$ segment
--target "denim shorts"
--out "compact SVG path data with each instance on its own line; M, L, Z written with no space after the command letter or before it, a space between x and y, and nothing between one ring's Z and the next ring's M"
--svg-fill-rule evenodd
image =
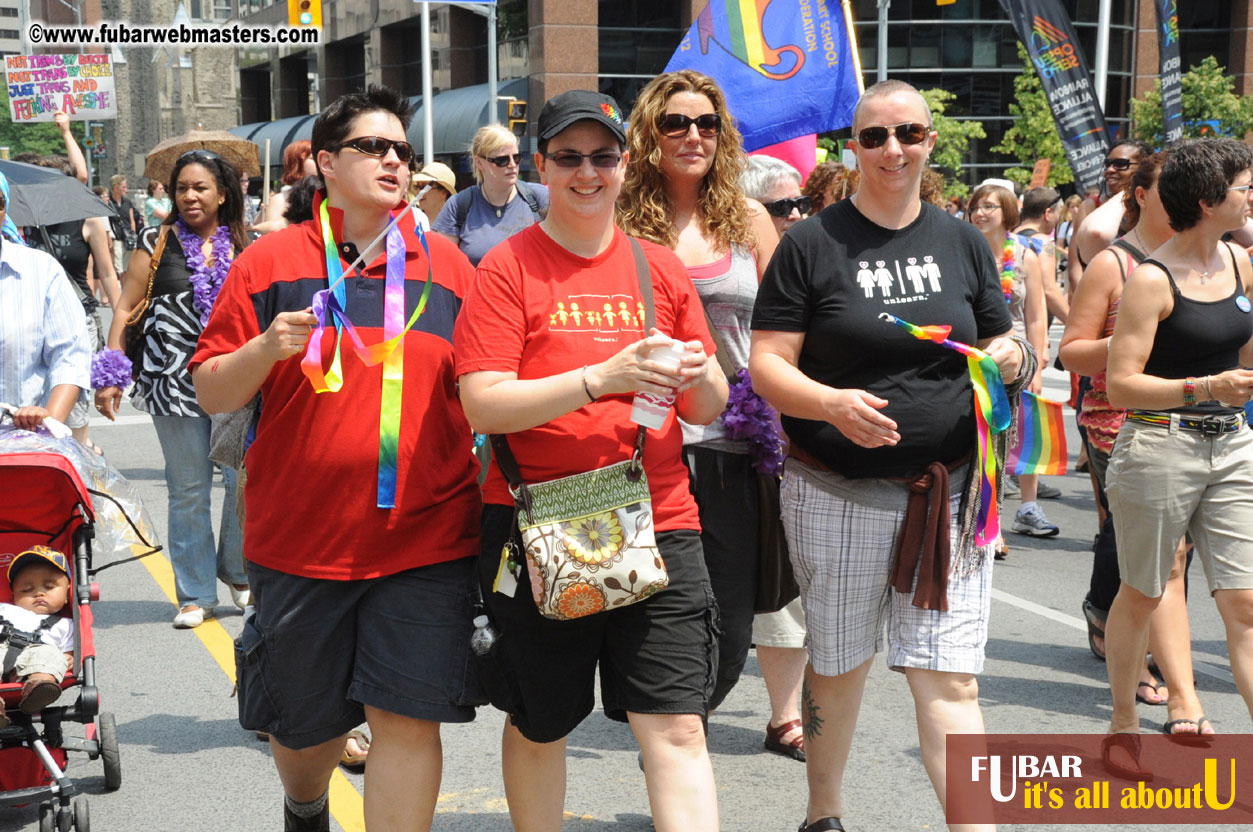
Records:
M553 742L566 736L594 709L596 672L599 665L602 703L607 717L625 723L628 713L706 715L717 672L718 613L704 561L699 533L693 530L657 532L657 542L669 576L670 586L645 600L629 606L569 621L547 619L538 612L526 581L520 582L513 598L491 591L505 541L518 534L512 506L486 505L481 525L480 577L487 606L499 634L491 672L500 681L491 692L493 704L510 714L513 724L532 742Z
M463 558L369 580L341 581L295 576L250 563L246 565L256 613L245 620L243 632L235 642L241 727L267 732L287 748L301 749L334 739L364 721L364 706L421 720L458 723L471 721L482 700L469 646L475 590L474 558Z

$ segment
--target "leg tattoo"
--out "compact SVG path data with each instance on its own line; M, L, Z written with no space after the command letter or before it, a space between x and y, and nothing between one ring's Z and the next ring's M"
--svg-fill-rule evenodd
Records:
M819 716L819 709L813 698L808 679L804 679L802 689L802 705L803 733L806 740L820 736L823 722L823 718Z

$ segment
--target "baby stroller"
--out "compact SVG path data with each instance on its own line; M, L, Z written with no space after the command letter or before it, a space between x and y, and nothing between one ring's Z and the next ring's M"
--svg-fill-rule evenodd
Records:
M85 752L91 760L103 759L105 787L113 791L122 784L118 737L113 714L99 712L100 698L96 684L91 602L98 600L98 585L90 581L95 514L91 496L71 461L57 453L0 453L0 578L4 575L11 560L19 553L38 543L65 553L71 585L70 598L62 612L74 620L75 642L72 666L62 682L62 698L36 715L26 715L17 707L23 683L0 681L0 695L11 724L0 730L0 807L39 803L39 832L76 830L89 832L88 804L64 771L68 751ZM85 738L66 737L61 727L66 721L84 724ZM12 601L9 581L0 579L0 601ZM79 689L76 700L69 691Z

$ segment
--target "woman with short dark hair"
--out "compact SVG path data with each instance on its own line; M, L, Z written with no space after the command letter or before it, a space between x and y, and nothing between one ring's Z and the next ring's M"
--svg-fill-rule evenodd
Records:
M1246 530L1253 521L1253 432L1248 431L1243 406L1253 394L1253 371L1240 369L1253 363L1253 307L1247 295L1253 284L1253 268L1244 252L1220 241L1223 234L1243 226L1248 214L1253 150L1233 139L1201 139L1175 145L1162 168L1157 188L1175 235L1132 272L1124 288L1109 349L1108 393L1111 406L1129 410L1112 451L1106 482L1116 530L1121 583L1106 624L1106 648L1113 702L1111 734L1135 734L1140 730L1135 710L1136 683L1147 640L1149 616L1160 604L1181 536L1189 531L1228 634L1228 646L1237 685L1253 713L1253 627L1253 541ZM1106 758L1137 775L1139 742L1114 736L1106 740ZM1198 705L1196 712L1169 720L1163 728L1168 734L1194 736L1213 732Z

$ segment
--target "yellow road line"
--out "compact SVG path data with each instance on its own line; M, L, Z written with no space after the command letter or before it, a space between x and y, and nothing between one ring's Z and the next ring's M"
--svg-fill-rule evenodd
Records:
M338 768L332 776L329 789L329 799L332 815L345 832L365 832L362 796ZM233 640L217 620L210 617L205 619L204 624L193 631L232 683L236 681ZM177 607L174 579L171 564L164 554L157 553L141 560L167 598Z

